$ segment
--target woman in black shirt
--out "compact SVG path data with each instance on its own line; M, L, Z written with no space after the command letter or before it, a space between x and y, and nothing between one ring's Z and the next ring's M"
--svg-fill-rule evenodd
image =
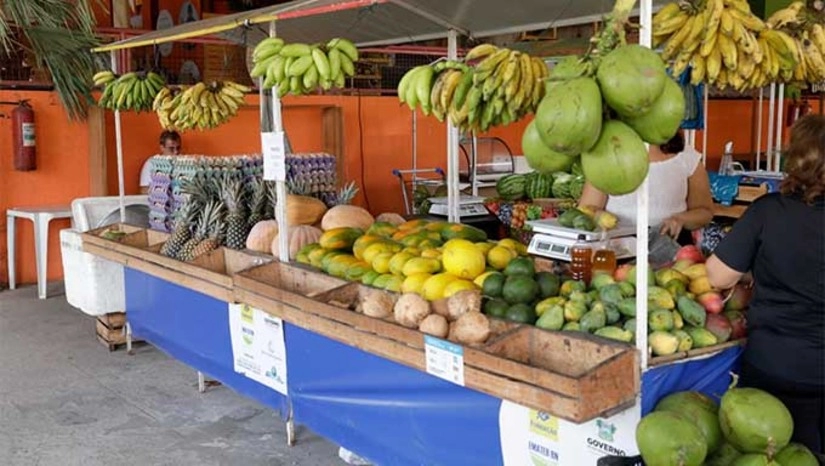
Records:
M747 272L752 272L754 280L754 293L748 314L748 339L742 362L740 385L763 389L777 397L789 408L794 420L794 440L805 445L815 453L822 455L825 442L825 214L825 116L811 114L801 119L793 126L788 147L784 155L786 176L779 193L765 195L752 204L707 262L708 277L712 285L720 289L729 289Z

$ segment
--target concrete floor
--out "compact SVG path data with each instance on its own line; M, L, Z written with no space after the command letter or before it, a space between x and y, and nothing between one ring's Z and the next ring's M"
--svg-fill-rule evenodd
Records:
M121 350L111 353L94 338L94 319L67 305L60 283L50 286L50 299L37 300L35 287L0 292L0 466L191 465L304 465L320 466L345 464L337 457L337 447L305 429L298 429L298 443L292 447L286 447L285 425L275 412L222 386L210 388L203 394L198 394L196 372L148 345L136 346L134 357Z

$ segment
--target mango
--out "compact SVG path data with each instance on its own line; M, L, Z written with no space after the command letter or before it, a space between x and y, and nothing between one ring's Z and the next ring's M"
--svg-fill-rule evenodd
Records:
M538 302L535 308L536 314L541 317L546 311L555 306L563 307L566 302L565 298L557 297L550 297Z
M622 294L626 298L635 296L635 286L628 282L619 282L618 284Z
M675 305L674 299L668 291L664 289L659 287L654 286L649 288L648 293L648 299L651 304L658 308L667 309L673 309Z
M616 282L612 275L602 272L598 272L591 278L590 286L595 289L598 290L608 285L612 285L616 283Z
M678 280L686 284L690 281L686 276L679 272L675 270L669 268L665 268L660 270L655 273L655 278L657 286L663 287L672 280Z
M698 296L703 294L714 290L709 280L706 276L702 276L692 280L689 285L689 291L694 294Z
M707 314L705 329L713 333L716 338L718 343L724 343L730 339L733 329L730 322L725 315L718 314Z
M692 281L698 278L707 276L707 271L706 267L704 263L696 263L686 268L682 273L686 276Z
M702 348L712 346L718 344L718 341L716 336L705 328L695 327L685 327L685 331L690 335L693 340L693 348Z
M689 334L683 330L673 330L671 333L679 339L678 352L686 352L692 349L693 345L693 341Z
M671 331L674 327L673 317L671 311L667 310L661 310L657 309L650 312L648 316L648 326L651 331Z
M677 308L686 324L696 327L704 327L706 322L706 317L707 315L704 308L693 300L686 296L683 296L677 299Z
M587 311L587 307L583 302L567 301L564 306L564 316L566 321L571 322L578 322Z
M582 332L592 333L601 328L606 327L606 315L604 311L596 309L586 312L579 321L580 328Z
M588 306L589 306L593 299L586 293L582 291L573 291L568 298L569 301L575 301L583 303Z
M562 331L581 331L580 326L578 322L568 322L563 326Z
M629 317L635 317L636 313L636 298L623 298L619 303L617 307L619 312L623 315Z
M671 268L679 272L684 273L684 271L688 269L690 266L694 265L694 262L690 260L684 259L680 260L678 260L673 264Z
M559 291L560 295L566 298L570 296L573 291L586 291L586 286L584 282L580 280L567 280L562 283Z
M544 329L557 331L562 329L565 323L563 306L558 304L548 306L550 308L543 309L538 319L535 324L538 327ZM539 312L539 308L537 305L536 311L537 315ZM547 298L551 300L555 298Z
M702 294L697 297L697 301L702 304L706 311L713 314L717 314L721 313L724 308L724 302L720 294L714 291L710 291Z
M686 283L678 279L673 279L665 284L664 287L671 295L675 299L682 295L686 293L687 289Z
M615 284L605 286L599 290L599 297L601 301L605 304L617 305L623 300L623 296L620 286Z
M624 322L623 329L632 332L635 336L636 328L636 320L635 318L631 318Z
M605 306L605 312L607 319L607 323L610 325L618 323L621 319L621 315L616 306L608 305L610 306Z
M632 332L614 327L602 327L604 328L597 329L594 334L601 337L615 340L628 343L632 341L634 336Z
M672 310L671 313L672 313L673 323L673 328L677 330L682 329L684 326L684 321L681 315L678 311L679 310Z
M653 331L648 337L648 343L654 355L659 356L665 356L673 354L677 352L679 345L679 338L669 332L661 331Z

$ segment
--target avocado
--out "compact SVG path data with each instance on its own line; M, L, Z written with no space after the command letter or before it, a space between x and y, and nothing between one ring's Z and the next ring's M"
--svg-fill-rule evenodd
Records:
M539 286L541 297L546 298L557 296L559 294L560 284L560 278L555 274L548 272L538 272L535 278Z
M505 317L508 320L521 323L532 324L536 321L536 314L534 310L530 305L519 303L511 306L507 311Z
M531 277L535 276L535 268L532 260L525 257L519 257L512 259L504 270L504 274L510 277L516 275L525 275Z
M539 295L539 285L532 277L523 275L515 275L507 278L502 289L502 295L505 300L512 304L517 304L521 303L525 304L530 303Z
M484 304L483 308L484 314L493 317L504 318L509 308L509 304L501 299L490 299Z
M495 298L498 298L502 296L502 289L506 278L503 274L499 273L494 273L485 278L482 287L482 292L484 296Z

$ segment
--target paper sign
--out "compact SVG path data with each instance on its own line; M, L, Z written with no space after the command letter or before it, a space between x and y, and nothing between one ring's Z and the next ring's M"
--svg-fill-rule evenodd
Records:
M263 179L271 181L286 181L286 170L285 159L286 155L285 144L285 135L283 131L265 132L261 133L261 139L263 159Z
M541 466L596 465L599 458L607 456L634 456L639 453L635 441L635 429L641 417L640 407L638 403L631 408L608 418L600 418L581 424L577 424L558 418L547 413L535 410L504 400L501 405L499 415L500 439L504 466L522 466L527 464Z
M230 332L233 355L234 370L282 394L287 396L287 372L283 325L282 320L245 304L236 304L230 303L228 307Z
M444 340L425 335L425 347L426 369L427 373L464 387L464 374L463 347Z

